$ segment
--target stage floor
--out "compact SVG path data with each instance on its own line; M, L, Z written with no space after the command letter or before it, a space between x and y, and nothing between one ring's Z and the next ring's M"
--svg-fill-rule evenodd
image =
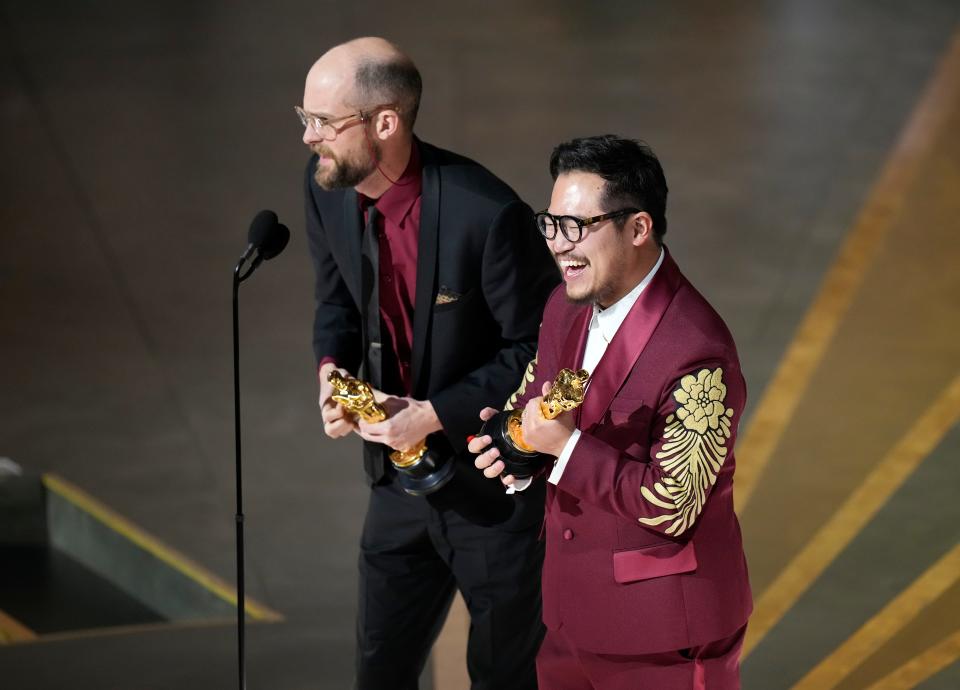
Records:
M409 50L423 73L425 93L417 129L423 139L474 157L504 178L536 209L546 205L551 187L546 163L553 145L571 137L611 132L647 140L662 159L670 188L668 245L684 272L725 317L737 341L751 399L737 450L737 497L757 604L744 663L744 688L960 688L960 512L954 490L960 483L960 270L960 5L951 0L914 2L484 3L482 10L451 3L393 5L292 2L119 3L97 0L83 3L0 2L0 151L0 237L0 453L31 473L55 472L218 578L234 583L234 474L229 280L255 212L272 207L294 233L288 249L241 288L247 592L283 618L248 625L248 686L283 690L351 687L358 536L367 498L357 441L327 441L320 426L311 349L312 276L303 229L301 181L306 155L295 113L307 68L328 46L357 35L382 34ZM9 690L235 687L237 642L231 621L214 620L39 636L0 634L0 687ZM444 664L428 671L424 687L460 690L466 623L457 612L442 636Z

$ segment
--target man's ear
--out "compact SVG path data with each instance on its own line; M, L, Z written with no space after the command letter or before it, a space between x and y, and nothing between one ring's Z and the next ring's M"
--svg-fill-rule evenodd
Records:
M378 139L385 140L392 136L399 130L400 124L400 118L398 112L392 109L384 109L377 114L375 121L375 134Z
M646 212L642 211L635 214L630 223L630 228L632 232L632 245L639 246L653 239L653 222L652 217Z

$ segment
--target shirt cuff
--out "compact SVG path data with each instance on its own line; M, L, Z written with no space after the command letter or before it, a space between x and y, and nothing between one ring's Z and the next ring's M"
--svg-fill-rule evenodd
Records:
M330 356L324 356L319 362L317 366L317 370L318 376L321 369L328 363L333 363L336 367L336 362L334 358Z
M572 453L581 434L579 428L574 430L554 464L553 469L548 477L548 481L556 486L559 482L565 467Z
M521 479L515 479L514 483L506 488L506 493L508 495L524 491L532 484L533 477L526 477Z

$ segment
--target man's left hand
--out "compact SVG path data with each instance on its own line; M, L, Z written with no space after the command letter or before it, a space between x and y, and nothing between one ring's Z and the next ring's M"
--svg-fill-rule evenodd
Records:
M360 420L358 424L358 434L367 441L383 444L395 450L408 450L430 434L442 430L442 426L431 403L407 397L388 396L382 402L388 414L388 419L381 422L371 423Z
M554 419L550 420L544 418L540 409L540 404L543 398L539 397L529 400L522 414L522 432L524 442L535 450L539 452L554 456L560 456L575 427L575 421L572 412L564 412Z

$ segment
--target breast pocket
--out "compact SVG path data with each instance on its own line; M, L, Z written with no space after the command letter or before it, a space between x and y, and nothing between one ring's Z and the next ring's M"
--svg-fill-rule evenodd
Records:
M625 453L641 460L645 459L645 448L649 448L649 427L652 411L640 398L616 398L611 403L604 417L604 422L600 427L603 431L604 440Z
M649 407L645 407L643 399L637 398L632 398L616 397L610 404L608 411L609 422L618 426L628 424L635 425L644 422L649 419L651 411Z
M472 302L477 289L472 289L462 294L443 288L437 295L433 308L433 314L438 315L459 310Z

